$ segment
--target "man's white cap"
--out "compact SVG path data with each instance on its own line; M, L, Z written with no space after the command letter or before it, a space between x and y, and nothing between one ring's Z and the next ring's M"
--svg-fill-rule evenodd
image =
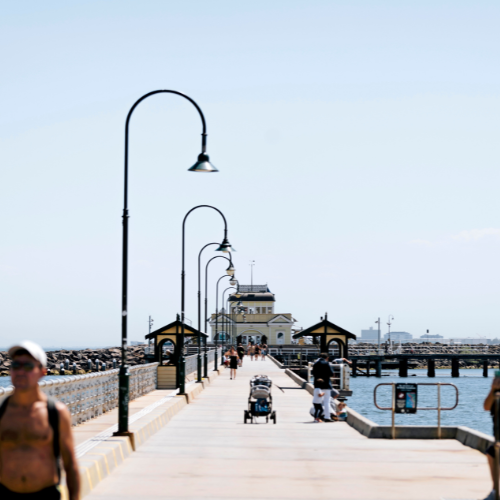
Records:
M42 348L37 344L31 341L23 341L11 347L8 351L8 353L11 358L20 350L26 350L35 360L39 361L44 368L46 367L47 363L47 359L46 354Z

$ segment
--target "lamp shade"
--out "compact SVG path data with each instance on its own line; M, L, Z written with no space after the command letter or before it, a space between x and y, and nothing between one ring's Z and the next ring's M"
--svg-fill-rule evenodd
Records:
M232 278L229 282L231 286L234 286L235 285L237 281L233 279Z
M197 161L192 167L187 170L193 172L200 172L207 173L218 172L218 169L214 165L209 162L209 156L205 153L201 153L198 157Z
M235 270L231 263L228 268L226 270L227 275L232 276L234 276ZM234 283L231 283L231 285L234 285Z
M232 252L236 251L231 245L226 237L223 241L221 244L216 250L217 251L226 252L224 253Z

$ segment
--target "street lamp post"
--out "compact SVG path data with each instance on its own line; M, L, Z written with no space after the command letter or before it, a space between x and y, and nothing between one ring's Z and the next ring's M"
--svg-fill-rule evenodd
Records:
M381 335L380 320L380 316L377 321L374 322L377 324L378 324L378 354L380 354L380 349Z
M225 324L225 332L226 334L229 329L229 316L227 312L227 303L226 305ZM234 285L225 289L222 294L222 303L224 307L225 301L225 294L227 290L231 289L235 289Z
M388 318L388 323L387 321L388 329L388 340L389 348L391 348L391 342L390 329L392 322L390 322L394 320L394 317L391 315L389 315Z
M207 136L205 119L203 113L197 103L188 96L180 92L172 90L156 90L146 94L136 101L130 109L126 119L125 130L124 178L124 202L122 220L122 288L121 331L121 364L119 374L118 430L116 434L121 435L128 435L129 393L129 367L127 363L127 338L128 298L128 221L129 217L128 198L128 164L129 130L130 120L133 112L140 102L153 95L161 93L175 94L186 99L194 105L200 116L202 123L202 149L197 161L189 170L193 172L215 172L219 171L210 163L206 150L206 142Z
M216 251L221 251L226 253L231 251L231 246L227 237L227 222L223 213L215 207L208 205L198 205L187 212L183 220L182 229L182 259L181 282L181 340L179 343L183 350L184 341L184 321L185 299L185 226L187 218L193 211L202 208L210 208L218 212L224 220L224 237L222 242ZM184 395L185 389L185 366L184 353L181 349L179 360L179 393ZM201 382L201 339L200 332L198 329L198 355L197 359L198 377L198 382Z
M226 270L226 275L232 278L234 274L234 268L232 262L232 257L231 252L229 252L230 258L220 255L211 258L207 263L205 269L205 329L205 333L207 333L208 311L208 269L209 265L214 259L221 258L228 260L229 264L228 268ZM206 351L206 343L205 345L205 359L204 374L205 378L208 377L208 357ZM215 335L215 341L214 366L214 370L217 370L217 365L218 361L217 357L217 336ZM216 312L216 326L217 324L217 310Z
M219 282L224 278L229 277L229 275L222 275L218 280L216 286L216 311L215 316L216 322L215 337L216 345L216 349L217 351L218 343L218 290ZM217 368L217 364L215 364L214 369L215 371ZM222 347L222 342L221 345ZM222 362L222 357L221 360Z

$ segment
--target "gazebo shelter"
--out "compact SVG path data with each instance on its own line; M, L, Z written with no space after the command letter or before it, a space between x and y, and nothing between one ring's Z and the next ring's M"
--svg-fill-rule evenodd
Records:
M148 340L152 339L154 346L154 358L159 364L157 370L157 389L175 389L179 387L178 374L178 362L180 354L179 341L182 334L182 324L178 316L177 320L144 336ZM202 345L209 336L184 323L184 329L185 345L187 339L200 336ZM171 353L168 360L164 360L164 345Z
M355 335L327 320L327 314L325 314L325 318L318 323L293 335L293 339L299 339L306 336L312 336L314 345L319 343L321 353L327 353L331 342L335 342L338 346L339 350L339 357L348 359L348 339L356 339L356 335Z

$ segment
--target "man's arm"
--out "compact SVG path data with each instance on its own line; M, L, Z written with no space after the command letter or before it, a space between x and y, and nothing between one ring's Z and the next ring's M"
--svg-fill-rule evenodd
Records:
M69 493L70 500L80 500L80 480L77 462L75 454L73 438L71 426L71 416L69 411L65 405L59 402L56 405L59 413L60 443L61 455L66 476L66 481Z
M496 376L493 380L491 388L489 393L484 402L483 406L485 411L490 411L492 406L495 399L495 393L500 390L500 378Z

